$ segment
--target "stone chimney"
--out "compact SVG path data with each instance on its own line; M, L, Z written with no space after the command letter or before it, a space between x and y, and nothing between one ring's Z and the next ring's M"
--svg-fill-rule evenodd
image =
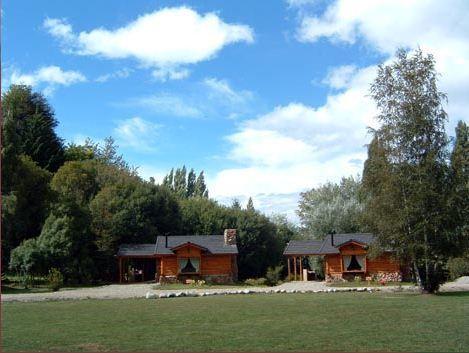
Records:
M225 229L224 232L224 239L225 245L236 245L236 229Z

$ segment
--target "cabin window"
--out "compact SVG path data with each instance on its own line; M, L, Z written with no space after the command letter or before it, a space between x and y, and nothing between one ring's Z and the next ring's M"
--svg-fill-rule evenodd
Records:
M188 258L180 258L178 259L179 271L181 273L187 273L185 274L192 273L199 273L200 265L200 258L196 257L192 257Z
M344 266L345 271L363 271L365 267L365 256L363 255L345 255L347 256L343 256L343 260Z

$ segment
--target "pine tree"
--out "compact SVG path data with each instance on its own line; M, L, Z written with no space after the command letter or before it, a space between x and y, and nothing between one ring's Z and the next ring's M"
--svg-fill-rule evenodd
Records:
M246 206L246 210L251 211L255 211L255 210L252 198L250 196L249 198Z
M187 197L191 197L194 196L195 193L196 175L193 168L191 168L187 178Z
M234 199L233 199L232 203L231 208L238 210L241 210L241 205L238 199L236 198Z

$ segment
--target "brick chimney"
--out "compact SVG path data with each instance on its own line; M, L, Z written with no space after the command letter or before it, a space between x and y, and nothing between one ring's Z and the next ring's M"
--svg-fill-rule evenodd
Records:
M226 245L236 245L236 229L225 229L224 232L224 241Z

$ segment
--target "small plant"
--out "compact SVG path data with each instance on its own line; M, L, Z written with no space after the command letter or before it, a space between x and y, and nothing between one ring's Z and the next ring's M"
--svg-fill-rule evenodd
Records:
M354 279L355 284L356 283L360 283L362 280L361 276L355 276Z
M266 285L267 281L266 278L260 277L262 278L256 278L258 279L252 278L247 279L243 282L247 285L252 286L262 286Z
M458 258L451 258L447 263L447 271L448 269L450 279L453 280L465 275L469 275L469 258L465 257L460 257Z
M280 280L280 275L283 268L283 266L277 266L275 267L269 267L267 271L265 276L266 282L266 284L270 286L274 286L278 284Z
M64 280L63 276L59 270L55 268L51 268L47 277L48 285L49 288L53 291L57 291L63 286L63 282Z

